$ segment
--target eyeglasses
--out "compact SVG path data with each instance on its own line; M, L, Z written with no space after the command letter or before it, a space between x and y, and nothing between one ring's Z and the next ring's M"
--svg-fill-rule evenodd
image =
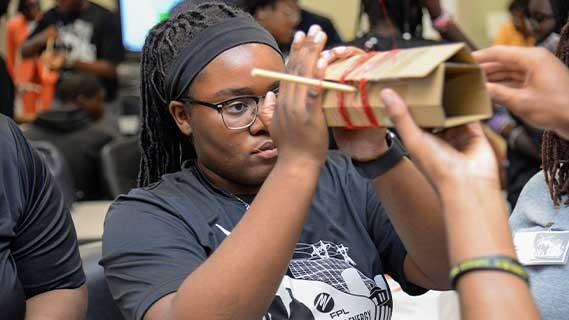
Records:
M224 125L231 130L240 130L250 127L255 121L258 115L259 105L264 102L265 96L253 96L248 95L246 96L238 96L215 103L211 103L190 98L191 97L180 99L181 102L189 104L196 104L212 108L218 111L222 118ZM278 94L278 89L272 91L276 94Z

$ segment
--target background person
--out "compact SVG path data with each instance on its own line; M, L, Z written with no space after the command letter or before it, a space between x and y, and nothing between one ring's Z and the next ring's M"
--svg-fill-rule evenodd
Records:
M62 69L92 74L98 76L106 91L107 102L115 99L118 88L117 66L124 58L124 48L122 44L119 21L117 16L101 6L86 0L56 0L56 6L45 13L39 21L37 26L27 40L23 43L21 52L23 57L37 57L45 50L49 41L54 41L54 52L48 52L49 56L46 59L49 67L56 70Z
M75 199L79 201L94 200L101 200L107 198L102 183L102 174L100 166L101 161L100 152L105 145L115 137L96 124L102 118L105 111L104 105L105 91L96 76L79 73L63 73L57 85L56 102L50 110L40 113L37 117L25 130L25 134L28 139L36 141L46 141L52 143L63 155L72 175L75 189Z

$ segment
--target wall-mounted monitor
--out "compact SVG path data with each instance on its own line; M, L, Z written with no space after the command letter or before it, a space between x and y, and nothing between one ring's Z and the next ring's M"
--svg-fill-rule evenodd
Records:
M123 43L127 50L133 52L138 52L142 49L148 31L156 24L168 17L169 10L183 0L119 0Z

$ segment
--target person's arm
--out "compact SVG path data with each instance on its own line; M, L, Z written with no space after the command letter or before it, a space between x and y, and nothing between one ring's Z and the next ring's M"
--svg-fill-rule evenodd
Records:
M72 63L69 67L75 70L82 72L93 74L97 76L103 77L107 78L112 79L117 77L117 68L115 64L109 61L105 60L98 60L91 62L89 62L78 60Z
M565 65L551 53L542 48L526 48L498 46L474 52L474 57L486 73L488 81L486 85L488 91L494 102L506 107L529 124L535 127L554 130L561 137L569 140L569 90L566 89L569 82L569 71Z
M10 129L18 156L15 160L21 187L22 207L21 217L17 227L19 231L11 244L11 250L18 272L18 276L26 295L26 319L84 319L87 301L87 294L81 260L79 253L76 235L69 211L66 207L61 193L41 156L30 145L15 124L10 123Z
M410 160L404 158L399 164L381 176L373 179L373 186L378 196L389 215L397 233L403 242L408 253L404 266L405 275L412 283L426 288L441 289L449 288L447 279L448 271L448 263L444 227L439 202L431 186ZM379 158L387 149L385 128L378 129L351 130L338 128L334 128L334 135L339 148L355 160L363 162L369 161ZM358 49L339 47L323 53L323 58L330 62L362 52ZM409 201L413 199L418 201Z
M80 288L74 289L68 289L54 290L32 297L26 301L26 320L54 320L61 319L78 320L85 319L85 317L87 306L87 289L86 285L82 285Z
M425 3L430 16L433 22L433 26L440 34L443 39L454 42L464 42L473 50L477 49L476 45L465 35L459 27L454 21L442 7L439 0L426 0ZM438 25L434 22L440 22L440 25Z
M403 243L408 253L404 266L405 277L411 282L425 288L444 290L450 288L448 282L448 263L446 241L444 234L444 226L439 202L432 188L424 177L409 159L405 159L383 175L373 179L373 185L378 196L389 214L390 219Z
M68 67L78 71L89 73L109 79L113 79L117 78L117 66L124 58L124 49L121 38L120 23L117 16L113 14L109 14L108 19L102 26L100 30L101 35L94 35L97 48L97 60L90 62L80 60L74 61Z
M450 265L455 265L466 260L486 256L505 256L516 258L507 218L508 214L501 193L496 159L479 123L475 123L450 129L436 137L419 129L414 122L405 103L394 91L384 90L382 94L388 116L392 119L410 154L422 172L429 180L441 201L445 222ZM502 271L474 271L464 275L458 280L457 285L463 319L540 319L526 282L521 278Z
M58 35L58 31L54 25L49 25L39 32L33 34L22 44L21 49L21 54L23 58L29 58L38 56L45 48L47 43L49 39L56 39ZM38 29L39 27L42 25L38 25Z
M18 48L16 46L16 40L15 38L17 30L15 26L14 20L9 20L6 26L6 65L11 77L14 78L14 72L16 61L17 52Z
M268 129L279 150L279 156L276 164L255 198L250 208L231 233L207 260L184 280L178 291L157 301L147 312L143 319L260 319L267 310L286 271L304 224L327 152L328 141L325 121L321 106L320 90L301 85L282 83L279 92L278 107L275 108L275 94L268 94L264 107L274 110L273 119L261 119L265 123L269 122ZM305 76L322 76L325 66L316 66L316 62L326 41L326 35L318 28L309 33L305 40L302 32L295 36L287 68L289 73ZM268 113L261 112L262 118ZM260 264L259 257L264 257Z

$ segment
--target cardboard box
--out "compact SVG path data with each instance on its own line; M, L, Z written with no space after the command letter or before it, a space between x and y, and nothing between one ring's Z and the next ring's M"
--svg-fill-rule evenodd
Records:
M408 105L415 120L419 126L429 128L451 127L491 117L492 113L491 103L485 88L485 77L481 69L474 61L469 51L464 44L451 44L390 51L356 56L330 65L326 72L326 80L339 82L344 76L344 82L360 88L357 93L342 93L335 91L325 91L323 103L328 126L355 127L393 126L384 114L384 106L379 95L382 88L390 87L402 96Z

